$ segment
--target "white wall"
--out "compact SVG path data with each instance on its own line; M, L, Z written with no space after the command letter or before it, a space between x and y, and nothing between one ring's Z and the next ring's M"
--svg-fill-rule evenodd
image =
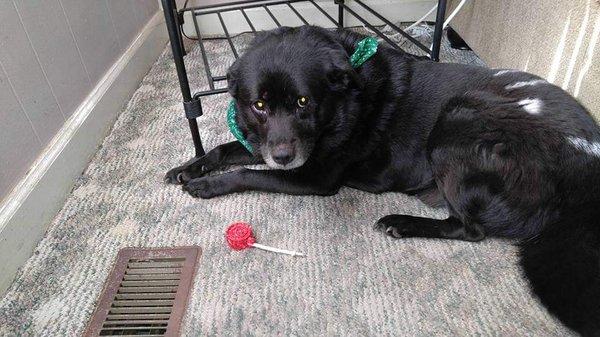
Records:
M154 0L2 0L0 4L0 125L0 202L27 172L32 163L94 87L98 81L129 45L134 38L159 8Z

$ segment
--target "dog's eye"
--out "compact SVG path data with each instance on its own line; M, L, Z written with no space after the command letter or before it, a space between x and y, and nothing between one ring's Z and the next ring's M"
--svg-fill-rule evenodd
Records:
M256 111L262 112L264 111L266 107L266 103L262 100L258 100L252 104L253 109Z
M305 108L308 103L308 97L304 96L300 96L297 100L297 105L301 108Z

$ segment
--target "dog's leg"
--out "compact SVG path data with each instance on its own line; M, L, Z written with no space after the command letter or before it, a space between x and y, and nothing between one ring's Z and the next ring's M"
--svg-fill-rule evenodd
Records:
M166 183L175 184L183 184L191 180L202 176L213 170L232 165L242 165L263 164L262 158L250 154L239 142L235 141L220 145L210 151L205 155L199 158L194 158L182 165L174 168L167 172L164 179Z
M396 238L421 237L426 238L435 238L452 239L468 241L479 241L485 238L485 234L482 227L473 223L465 224L456 218L451 216L447 219L443 220L432 219L405 215L389 215L382 218L375 224L374 228L381 231L390 236Z
M210 198L227 194L252 190L257 191L275 192L296 195L334 195L339 189L340 185L332 172L328 174L315 173L311 174L304 174L297 171L273 170L259 170L242 169L213 176L206 176L191 180L184 185L183 189L195 197L204 198Z
M513 189L504 178L506 174L501 168L517 166L502 152L504 148L501 137L494 142L486 132L488 125L493 125L498 129L502 130L503 125L487 124L477 120L482 115L478 111L480 102L471 100L467 97L461 99L457 98L445 108L432 131L428 143L428 149L431 167L438 190L442 195L450 211L450 218L443 220L428 219L404 215L390 215L378 220L376 227L392 237L415 237L438 238L477 241L484 239L486 235L518 236L518 230L507 227L512 223L521 223L520 210L511 208L505 200L520 200L520 194L511 194ZM504 104L503 98L491 97L490 104ZM476 142L471 139L480 134L487 136ZM502 163L494 166L489 163ZM541 174L531 174L538 177Z

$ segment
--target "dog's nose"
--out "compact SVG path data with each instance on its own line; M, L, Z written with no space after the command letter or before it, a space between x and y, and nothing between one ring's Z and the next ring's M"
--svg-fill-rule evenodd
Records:
M280 144L274 147L271 154L272 157L275 162L281 165L285 165L289 163L293 160L295 155L294 151L294 147L292 144L288 144L284 143L285 144Z

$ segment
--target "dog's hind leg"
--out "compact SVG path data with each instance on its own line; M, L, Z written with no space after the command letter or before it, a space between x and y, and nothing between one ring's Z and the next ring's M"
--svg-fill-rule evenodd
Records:
M210 151L205 155L198 158L194 158L182 165L174 168L168 171L164 179L166 183L175 184L183 184L191 180L202 176L216 169L223 168L233 165L245 165L262 164L263 160L260 156L256 156L247 151L240 142L235 141L220 145Z
M427 152L435 182L449 209L451 216L445 220L437 220L401 215L390 215L379 220L375 227L394 237L420 237L453 239L471 241L478 241L489 235L495 235L504 224L513 220L515 212L504 203L506 191L504 176L499 170L498 162L502 160L503 143L492 135L485 135L485 141L479 141L485 131L485 125L480 120L479 106L465 98L462 100L454 100L441 115L430 135Z

